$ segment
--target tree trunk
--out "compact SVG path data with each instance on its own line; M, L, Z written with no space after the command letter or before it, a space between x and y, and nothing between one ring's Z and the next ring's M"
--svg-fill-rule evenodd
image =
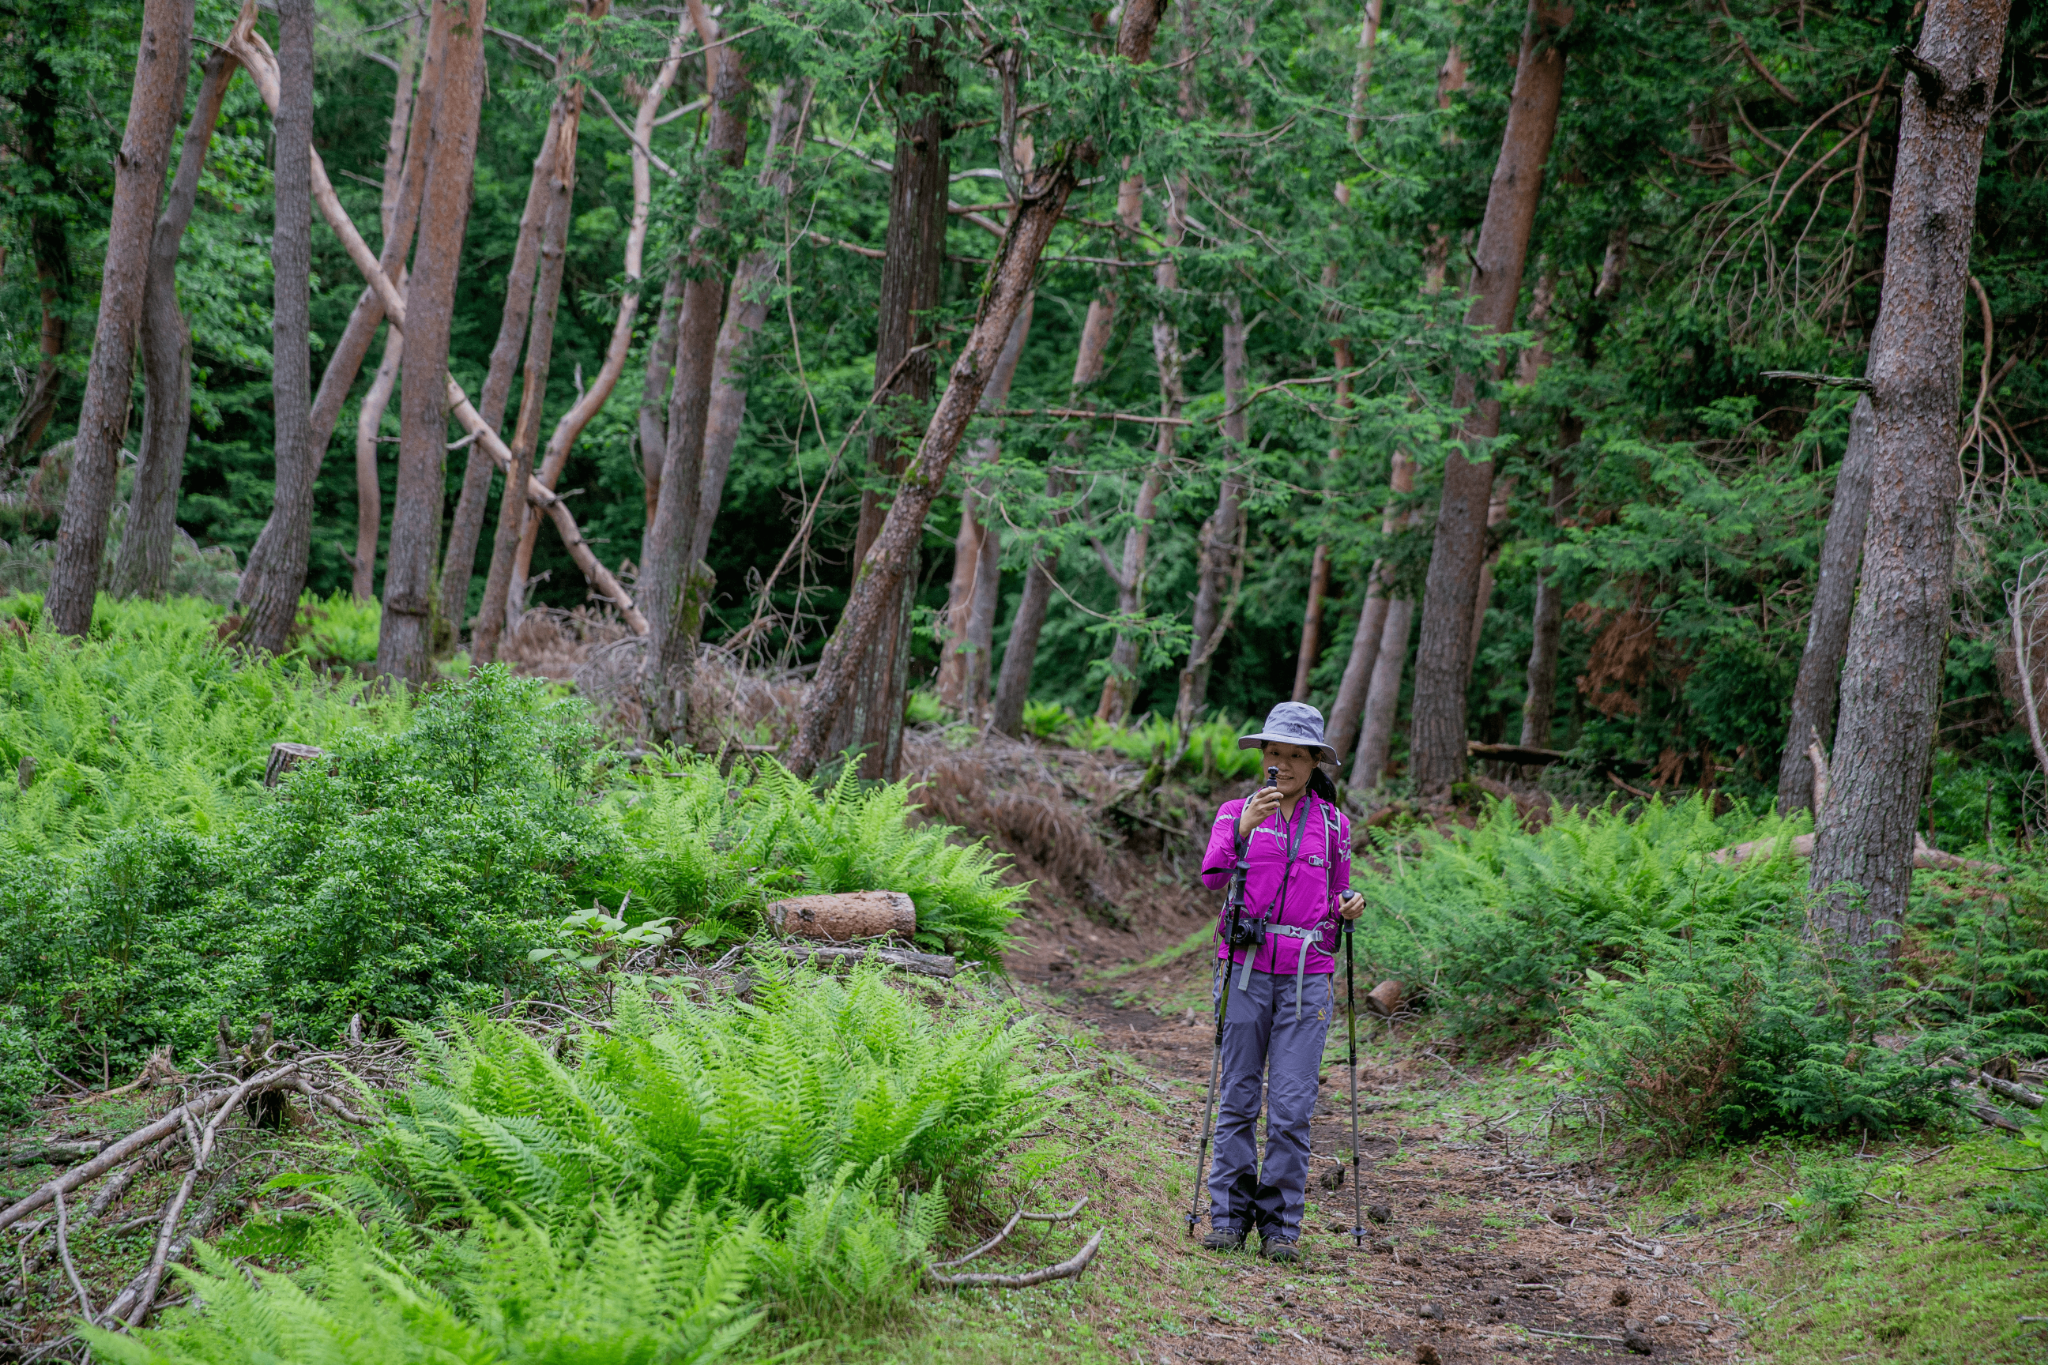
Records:
M994 730L1014 738L1021 737L1024 707L1028 701L1037 645L1053 592L1059 557L1055 552L1037 556L1031 563L1012 623L992 705L991 724ZM1070 493L1069 479L1056 467L1048 472L1048 495L1056 500ZM1048 520L1052 527L1064 526L1070 517L1066 511L1056 509Z
M1833 893L1808 922L1815 934L1857 945L1896 935L1906 910L1917 821L1938 715L1941 656L1950 615L1963 306L1983 141L1999 76L2008 0L1929 0L1917 53L1896 53L1914 73L1903 96L1881 306L1867 361L1876 434L1864 570L1851 629L1828 804L1817 835L1810 882L1815 893L1852 883L1864 899Z
M992 623L995 606L986 596L999 590L1000 538L994 526L982 521L978 508L986 496L978 471L990 468L1000 458L1000 442L992 432L973 443L967 458L968 474L961 496L961 523L955 542L955 559L937 685L939 704L954 716L976 716L986 700L989 641L976 633L984 616ZM1032 322L1033 298L1026 299L981 399L982 412L1003 408Z
M175 175L152 234L140 334L145 390L143 432L126 522L110 585L113 595L161 598L168 590L176 528L176 505L190 422L190 328L177 300L176 269L183 235L195 207L200 175L228 86L240 64L226 50L216 48L208 58ZM254 7L243 10L253 25Z
M695 544L711 374L724 309L725 267L709 251L725 205L714 183L708 180L700 194L680 310L673 395L668 410L659 503L647 534L639 599L651 626L640 685L647 722L655 736L681 739L707 589L689 554ZM698 0L689 5L706 50L707 88L712 100L707 148L713 159L735 169L743 163L747 146L747 107L753 91L742 57L730 46L712 47L719 31Z
M1329 742L1341 761L1360 739L1364 711L1370 695L1390 604L1386 579L1391 570L1383 561L1373 564L1349 656L1329 717ZM1412 514L1401 509L1401 500L1413 492L1415 465L1409 454L1396 451L1390 467L1389 496L1383 512L1381 534L1384 540L1412 521ZM1352 778L1358 777L1355 760ZM1354 779L1353 786L1366 785Z
M38 342L39 362L35 379L0 440L0 463L9 468L20 466L32 456L56 410L62 392L64 372L61 362L69 335L68 319L73 283L66 217L59 198L58 132L62 115L60 80L47 49L30 42L16 52L25 82L15 102L12 148L36 195L22 216L35 268L41 319Z
M637 430L644 481L644 509L643 538L639 560L644 566L648 556L647 535L653 526L658 508L661 485L661 468L667 448L667 404L676 357L676 344L685 279L683 264L679 258L672 266L667 277L653 335L648 342L642 398L637 416Z
M1415 609L1413 601L1395 598L1388 603L1368 698L1361 725L1358 754L1349 780L1354 789L1369 789L1380 784L1388 766Z
M252 560L239 593L244 612L237 640L253 648L280 654L286 649L305 582L310 545L314 465L310 442L312 389L310 351L311 181L315 17L313 0L278 0L279 41L276 55L281 94L275 117L273 275L273 391L275 462L274 510L267 531L275 535L277 554L260 564Z
M1553 572L1539 572L1533 619L1533 640L1526 672L1526 691L1520 742L1524 747L1549 748L1555 703L1558 658L1564 609L1563 596ZM1559 471L1552 477L1551 504L1554 522L1561 524L1575 496L1575 479L1569 472Z
M388 555L376 674L418 686L428 680L432 659L433 575L443 503L449 391L447 368L453 298L459 274L475 157L483 70L481 47L486 0L436 0L430 18L426 80L437 92L431 119L414 139L425 143L418 244L406 297L406 351L401 388L400 451ZM446 35L437 43L435 28Z
M302 494L309 498L337 418L386 313L386 299L375 286L364 289L332 349L311 407L308 438L311 462ZM436 35L430 30L425 71L413 103L413 135L409 138L402 172L383 209L391 221L381 249L381 262L369 263L387 279L396 273L410 246L418 218L428 139L423 131L432 124L441 59L436 57ZM295 572L303 583L305 552L296 571L290 569L286 530L295 517L289 508L275 507L249 556L242 581L248 586ZM274 115L282 98L276 58L261 35L251 30L230 45ZM340 210L317 151L310 152L312 191L330 225L350 246L351 259L368 250ZM445 47L445 23L438 40Z
M1854 404L1843 460L1838 468L1806 640L1793 696L1786 748L1781 759L1777 804L1781 817L1812 807L1813 771L1807 751L1816 733L1824 743L1832 741L1842 664L1848 645L1867 518L1871 502L1876 420L1871 399L1865 395Z
M352 597L365 603L375 598L375 570L382 518L378 447L382 421L397 383L403 351L403 334L396 329L387 329L384 354L359 411L355 446L358 506L357 544L352 559Z
M72 469L45 598L46 619L61 633L83 637L90 625L99 581L122 444L128 424L132 376L152 238L177 119L182 112L194 17L193 0L146 0L127 124L115 162L115 187L93 352L73 447Z
M556 487L573 447L586 427L610 400L629 356L642 291L645 243L649 227L652 187L650 157L644 149L651 140L658 110L680 71L691 24L686 13L670 43L669 55L640 101L634 122L635 144L630 150L634 197L624 258L626 285L604 361L589 387L560 419L550 437L541 462L540 481L551 490ZM540 517L529 514L514 559L508 601L523 608L528 588L532 556L537 541Z
M1485 552L1487 511L1491 498L1494 466L1454 450L1448 452L1423 604L1411 746L1412 773L1417 794L1427 801L1441 801L1466 771L1466 694L1471 658L1471 624ZM1507 123L1478 242L1468 325L1503 333L1513 326L1530 232L1541 191L1543 169L1556 128L1565 62L1555 40L1572 13L1532 0L1522 39ZM1468 412L1463 433L1475 452L1499 432L1500 404L1496 397L1479 398L1480 375L1465 373L1455 379L1452 405Z
M560 95L559 129L540 236L540 257L526 347L520 407L510 447L512 460L506 489L524 488L531 478L539 442L552 356L552 344L566 262L566 243L573 212L577 150L584 86L576 82ZM513 595L513 560L532 514L526 498L502 497L482 603L472 635L472 658L479 663L495 662L504 633L523 606L523 592Z
M505 286L500 326L477 403L481 417L493 430L501 430L512 381L530 325L549 212L561 180L557 165L562 143L565 96L558 96L535 158ZM495 466L480 442L470 444L461 490L449 526L448 542L443 557L439 594L440 616L459 635L467 612L468 596ZM523 499L503 498L500 506L523 507Z
M1024 301L1031 294L1035 269L1076 181L1076 162L1093 162L1093 147L1085 143L1066 147L1050 167L1031 176L1022 186L1004 239L982 287L976 319L928 425L915 460L905 474L881 530L856 573L852 593L805 696L788 762L792 771L808 777L833 751L827 746L831 731L853 688L853 672L885 625L883 613L912 566L930 506L942 487L959 444ZM1145 0L1136 0L1125 13L1128 26L1133 11L1146 8Z
M1481 568L1468 635L1468 657L1466 666L1468 678L1476 665L1476 656L1494 587L1494 572L1499 556L1499 547L1492 544L1494 530L1505 522L1509 513L1516 482L1514 476L1505 476L1495 480L1489 498L1486 520L1487 547Z
M932 342L931 316L939 302L947 213L951 84L944 68L944 27L933 38L913 43L897 86L898 98L918 117L899 126L893 166L880 291L875 365L876 385L868 452L870 480L894 482L905 468L906 422L932 397L937 365L930 351L912 351ZM870 640L865 659L855 672L851 702L838 717L829 741L829 752L858 751L861 777L894 781L898 774L910 646L912 597L917 571L914 565L895 582L881 614L883 628ZM855 563L862 563L888 515L889 497L871 486L863 491L854 553Z
M1234 293L1223 298L1226 317L1222 334L1222 361L1225 407L1223 430L1230 463L1222 474L1216 508L1203 524L1200 537L1197 592L1192 615L1192 643L1188 663L1181 673L1175 718L1185 735L1197 722L1204 703L1214 654L1227 631L1243 576L1239 540L1244 521L1241 504L1245 485L1236 465L1249 441L1246 402L1246 331L1240 299Z

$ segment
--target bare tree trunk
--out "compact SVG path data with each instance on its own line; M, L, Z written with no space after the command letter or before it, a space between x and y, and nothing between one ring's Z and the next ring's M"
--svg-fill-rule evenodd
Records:
M1495 586L1495 570L1499 557L1499 547L1493 543L1491 532L1505 522L1510 511L1515 485L1513 477L1496 479L1488 507L1487 522L1489 544L1481 571L1470 630L1468 673L1476 666L1476 657ZM1517 360L1516 384L1526 387L1533 385L1552 360L1543 332L1554 298L1557 274L1553 267L1542 270L1532 290L1528 322L1529 329L1537 334L1534 344L1522 351Z
M986 494L977 471L991 467L1000 456L1000 441L991 433L974 442L967 457L967 476L961 499L961 525L955 541L955 558L947 615L947 633L942 649L937 684L939 704L953 715L975 716L986 699L988 641L975 634L984 615L992 624L994 605L986 597L999 589L1000 538L995 526L982 521L978 509ZM981 411L999 410L1005 403L1027 337L1033 310L1033 298L1026 298L982 397Z
M1838 468L1806 639L1792 702L1787 744L1780 765L1777 808L1782 817L1812 806L1813 770L1807 751L1816 733L1824 743L1832 740L1842 663L1847 650L1872 489L1872 466L1877 434L1872 400L1866 395L1854 404L1843 460Z
M696 647L711 586L689 555L696 542L705 430L708 424L711 373L724 311L725 267L711 256L707 242L717 229L724 204L714 182L707 182L700 194L697 221L691 236L689 276L684 283L678 328L674 388L668 411L659 503L647 533L639 599L651 625L640 685L645 713L653 734L679 740L683 734ZM689 7L706 48L707 86L712 102L707 147L713 158L735 169L743 163L747 145L747 117L752 88L742 57L730 46L711 47L719 31L698 0Z
M1555 702L1558 658L1564 609L1562 592L1553 573L1539 572L1533 619L1533 640L1525 677L1526 687L1520 743L1526 747L1549 747ZM1551 502L1554 521L1561 523L1575 495L1575 480L1569 472L1559 471L1553 476Z
M944 256L952 89L942 50L948 32L942 25L932 39L913 43L898 82L897 96L917 117L898 127L880 291L875 365L876 388L867 462L871 478L897 479L906 466L904 422L932 397L937 368L934 356L920 348L932 341L931 315L938 305ZM906 699L913 587L918 573L914 565L895 584L882 613L883 628L869 641L865 660L854 672L851 698L830 735L829 752L858 751L860 776L894 781L899 771L902 720ZM890 498L871 487L863 492L854 559L862 563L886 519Z
M313 0L278 0L280 101L275 117L273 276L273 403L275 426L275 493L271 525L279 554L260 563L252 560L242 582L243 621L236 638L254 648L280 654L286 648L304 587L310 547L312 488L315 468L310 443L312 388L310 351L311 175L315 16Z
M378 440L384 416L397 383L403 351L403 334L394 328L388 330L382 359L359 411L355 446L358 505L358 525L356 546L352 561L352 597L361 602L375 599L375 567L382 520L381 486L378 457Z
M65 374L61 361L69 338L68 314L73 283L66 217L56 196L60 180L57 133L63 116L59 77L48 50L29 42L14 54L26 79L15 103L12 149L38 195L22 218L33 257L41 316L38 342L39 360L35 380L0 439L0 462L11 468L26 462L34 452L58 406Z
M46 618L62 633L83 637L90 625L99 582L122 442L128 425L131 383L148 268L149 250L177 120L182 113L194 17L193 0L146 0L126 130L115 160L115 186L95 340L73 450L72 469L45 598Z
M1364 711L1369 700L1390 606L1387 579L1391 569L1382 561L1373 565L1349 656L1328 718L1330 726L1329 742L1341 761L1360 740ZM1383 512L1381 534L1386 539L1413 520L1413 513L1401 510L1400 501L1413 491L1415 463L1407 453L1397 451L1391 462L1388 499ZM1354 762L1352 786L1368 785L1359 780Z
M645 243L649 226L652 184L650 158L644 149L650 143L660 105L679 74L690 25L686 14L671 41L668 57L641 99L634 122L634 145L630 151L633 170L633 207L624 256L626 285L604 361L589 387L560 419L545 449L538 478L550 491L556 487L577 439L610 399L627 361L642 291ZM515 625L527 597L532 555L537 543L540 517L528 513L515 555L507 598L509 608L508 625Z
M1983 141L1998 77L2009 0L1929 0L1917 54L1902 47L1894 53L1914 74L1902 101L1881 307L1867 362L1877 432L1865 560L1844 669L1829 801L1816 838L1811 889L1827 893L1845 882L1861 889L1861 901L1837 891L1816 909L1808 927L1819 936L1857 945L1895 936L1905 917L1917 822L1938 715L1940 664L1950 614L1963 306Z
M992 729L1014 738L1021 737L1023 714L1029 695L1037 645L1050 604L1059 556L1048 552L1032 560L1013 618L991 710ZM1071 492L1069 478L1056 466L1048 471L1048 495L1057 500ZM1065 526L1071 515L1061 508L1050 513L1049 526Z
M552 343L566 261L566 243L573 212L577 148L584 86L577 81L560 95L560 124L541 233L540 259L526 349L520 408L511 444L512 462L506 485L508 490L525 487L531 478L539 443L552 355ZM484 594L471 641L472 658L479 663L495 662L504 632L524 603L512 596L514 559L532 513L526 498L502 497Z
M114 595L161 598L168 589L176 527L175 515L190 422L190 328L177 300L176 267L183 235L195 206L200 174L228 86L240 64L224 49L216 48L208 58L175 175L152 234L140 337L145 386L143 432L126 522L109 589ZM255 14L253 3L242 11L246 22L253 25Z
M482 419L495 430L501 429L512 382L530 326L548 215L561 179L558 166L562 145L565 96L557 96L534 163L506 281L500 326L477 403ZM440 616L458 635L463 625L495 464L480 443L471 443L443 558L439 596ZM503 498L500 506L523 506L523 499Z
M647 347L642 397L637 416L637 429L643 472L645 506L640 563L644 565L648 556L647 534L653 527L659 503L662 467L667 447L667 408L672 375L676 362L676 348L685 278L683 261L676 259L667 276L654 332Z
M377 674L418 686L428 679L432 659L433 575L442 512L449 395L447 366L452 306L468 212L482 89L485 0L435 0L430 19L426 78L437 92L432 116L415 140L425 142L418 243L406 296L406 351L401 390L400 458L387 557Z
M1223 432L1231 462L1222 475L1217 506L1202 526L1198 562L1198 583L1192 618L1193 641L1187 666L1182 670L1175 717L1184 734L1197 722L1204 703L1213 655L1226 634L1242 575L1239 541L1244 519L1241 506L1244 484L1236 465L1249 439L1246 405L1246 331L1240 299L1232 293L1223 299L1226 316L1222 336L1222 361L1225 401Z
M852 672L884 625L884 611L912 564L931 504L942 489L954 455L1026 297L1030 295L1037 265L1076 181L1076 163L1091 164L1095 150L1086 143L1066 147L1050 167L1026 179L1004 239L982 287L975 323L953 366L911 468L907 470L881 530L856 573L849 601L823 653L803 705L787 765L800 775L810 775L832 752L827 743L838 713L846 706L853 683ZM1145 0L1136 0L1126 12L1126 26L1133 11L1146 8Z
M1361 725L1359 749L1350 778L1350 785L1361 790L1378 786L1388 767L1415 609L1414 602L1404 598L1389 600L1367 703Z
M1454 450L1447 453L1442 492L1423 604L1411 746L1412 774L1419 797L1441 801L1466 771L1466 692L1469 679L1471 624L1485 552L1486 520L1494 472L1492 461L1475 461ZM1557 123L1565 58L1555 44L1558 31L1570 22L1571 12L1531 0L1503 142L1477 247L1469 325L1504 333L1513 327L1530 232L1541 191L1542 175ZM1453 390L1453 406L1470 410L1463 433L1475 447L1499 434L1500 408L1498 398L1479 399L1480 375L1459 374Z

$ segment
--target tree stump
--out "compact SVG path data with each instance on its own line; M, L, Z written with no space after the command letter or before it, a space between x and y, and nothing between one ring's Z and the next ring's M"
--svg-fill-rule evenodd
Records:
M262 784L267 788L275 788L284 775L303 762L324 756L324 751L313 746L287 742L277 742L272 745Z
M767 907L766 918L777 934L838 942L896 934L908 942L917 930L915 904L907 894L889 891L864 891L798 897L775 902Z
M1396 980L1387 980L1382 982L1369 993L1367 999L1372 1009L1383 1017L1390 1017L1399 1010L1403 1001L1403 984Z

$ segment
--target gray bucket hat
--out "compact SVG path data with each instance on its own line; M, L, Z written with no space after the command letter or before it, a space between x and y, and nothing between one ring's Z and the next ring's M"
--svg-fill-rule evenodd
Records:
M1317 709L1304 703L1290 701L1277 704L1269 712L1263 727L1259 732L1241 737L1238 742L1240 750L1259 748L1268 742L1293 744L1314 751L1318 761L1334 764L1341 762L1336 752L1324 739L1324 718Z

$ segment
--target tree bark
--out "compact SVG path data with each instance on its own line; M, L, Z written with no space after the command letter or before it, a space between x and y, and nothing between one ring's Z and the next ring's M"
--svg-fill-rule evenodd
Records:
M562 93L555 155L549 176L548 199L540 236L540 260L534 289L521 388L521 403L510 447L512 462L506 485L509 490L524 487L532 477L545 406L554 332L566 262L566 243L573 212L577 147L584 88L578 81ZM479 663L495 662L504 633L523 606L523 584L518 597L513 594L513 564L531 512L526 498L502 497L483 599L471 640L472 658Z
M113 595L161 598L168 589L176 527L175 515L190 422L190 328L177 298L176 269L182 238L195 206L200 174L230 81L240 65L225 49L215 49L209 56L186 132L176 172L152 234L140 332L145 389L143 432L128 512L110 586ZM254 24L254 4L244 6L242 23Z
M899 125L893 165L878 312L874 404L867 450L870 481L894 482L906 466L906 423L932 397L937 373L936 359L924 348L934 339L930 319L939 302L945 240L952 86L944 67L943 47L949 32L942 24L931 39L912 42L897 83L897 98L914 117ZM898 775L911 637L912 591L918 573L914 565L896 583L882 613L883 627L870 641L866 658L856 670L850 704L841 712L830 738L830 752L857 751L860 777L893 781ZM870 485L863 491L853 559L863 562L887 515L891 496Z
M998 732L1014 738L1021 737L1023 714L1029 695L1037 645L1051 601L1059 558L1057 553L1045 553L1032 559L1013 619L991 709L991 727ZM1056 466L1047 472L1048 497L1057 500L1071 493L1070 478ZM1065 526L1071 514L1057 507L1048 517L1049 527Z
M642 397L636 422L643 472L645 501L643 539L639 561L644 565L648 557L647 533L652 530L659 504L662 468L667 446L666 413L672 374L676 363L676 344L685 279L682 261L675 262L667 277L655 328L647 349Z
M358 506L357 544L352 559L352 597L365 602L375 599L375 570L382 518L378 447L383 418L396 387L403 351L403 334L395 329L387 330L384 355L359 410L355 446Z
M315 14L313 0L278 0L279 40L277 51L280 97L275 119L273 274L273 394L275 461L274 511L265 532L275 533L277 555L249 565L240 592L244 617L236 639L250 647L278 654L286 649L305 582L310 545L314 466L310 441L312 390L310 350L311 178Z
M1023 183L1004 239L981 290L977 316L928 425L915 460L905 474L878 536L857 570L850 598L806 693L787 766L808 777L831 752L827 739L852 690L853 670L883 628L885 608L911 568L931 504L943 486L950 464L1025 299L1031 294L1035 269L1076 181L1076 163L1092 163L1094 150L1086 142L1065 148L1052 165ZM1131 9L1144 9L1144 0L1136 0Z
M1350 777L1350 785L1361 790L1378 786L1387 771L1415 609L1413 601L1393 598L1388 604L1361 728L1358 754ZM1418 693L1421 680L1418 668Z
M1539 571L1533 618L1533 641L1525 675L1526 689L1520 742L1524 747L1549 748L1555 702L1558 658L1564 609L1562 592L1553 573ZM1553 475L1551 498L1553 521L1561 524L1575 496L1575 479L1569 472L1560 471Z
M506 281L500 328L490 355L477 406L484 421L497 431L502 428L511 385L531 324L537 277L540 272L549 211L561 179L557 165L562 143L565 96L558 96L535 158ZM457 633L462 627L495 465L480 443L471 443L443 558L439 593L440 617ZM503 506L523 507L523 499L504 498Z
M645 713L654 735L677 739L683 734L702 612L708 604L708 589L689 554L695 543L700 498L704 435L708 421L711 371L723 316L726 266L711 254L709 244L725 207L715 181L707 181L700 194L680 308L674 388L668 411L659 504L647 535L639 598L651 626L640 685ZM713 164L737 169L745 159L751 82L741 55L729 45L713 47L720 33L699 0L691 0L690 10L706 48L707 88L712 100L707 145Z
M1418 796L1429 801L1441 801L1466 772L1466 692L1469 679L1471 624L1485 552L1487 510L1491 499L1494 465L1454 450L1448 453L1423 603L1411 747L1412 774ZM1570 20L1571 11L1530 0L1507 123L1477 247L1469 325L1498 332L1512 329L1532 223L1540 196L1543 170L1556 129L1565 59L1555 41ZM1481 376L1467 372L1455 378L1453 406L1469 411L1462 434L1477 456L1499 432L1500 404L1496 397L1479 398Z
M59 632L82 637L90 626L101 570L122 442L128 425L131 382L152 237L177 120L182 112L194 17L193 0L146 0L126 128L115 161L115 186L95 340L73 450L72 468L45 598L45 616Z
M984 618L992 625L995 603L990 599L999 589L1000 537L996 528L983 520L978 510L986 495L980 472L993 466L1000 456L1000 441L992 431L972 444L966 462L968 470L961 497L961 523L955 542L955 557L937 685L939 704L952 715L976 717L986 702L989 640L978 633ZM984 413L1004 407L1030 326L1034 299L1026 298L979 404Z
M58 133L62 115L60 79L47 50L30 42L16 52L25 80L15 108L12 149L30 178L35 196L22 216L34 262L41 318L38 341L39 359L35 380L0 439L0 460L8 468L18 467L32 456L58 406L65 378L61 360L67 346L73 281L66 216L59 205Z
M1808 924L1817 936L1858 944L1895 936L1905 916L1917 822L1938 715L1941 656L1950 615L1963 307L1983 141L1998 78L2009 0L1929 0L1917 53L1897 53L1914 72L1902 97L1881 306L1867 362L1877 434L1863 572L1843 675L1830 798L1817 835L1810 887L1828 896ZM1833 889L1844 882L1862 890L1861 901Z
M1341 761L1352 752L1361 735L1363 712L1369 699L1390 605L1387 580L1390 568L1382 561L1373 564L1350 652L1329 717L1329 742ZM1385 540L1412 521L1413 514L1402 510L1400 501L1413 491L1415 463L1408 453L1396 451L1391 462L1388 499L1383 510L1381 534Z
M1781 758L1777 805L1781 817L1813 806L1813 768L1807 752L1815 733L1826 743L1832 740L1843 659L1847 650L1871 497L1876 420L1871 397L1863 396L1853 406L1844 457L1838 468L1806 639L1792 702L1786 749Z
M420 131L425 145L418 242L405 301L406 351L401 388L399 464L386 567L377 675L414 685L424 684L431 671L433 610L432 581L443 502L449 390L447 367L453 297L458 278L475 156L483 72L481 47L486 0L435 0L430 19L427 81L438 91L431 121ZM437 44L434 29L446 36Z

